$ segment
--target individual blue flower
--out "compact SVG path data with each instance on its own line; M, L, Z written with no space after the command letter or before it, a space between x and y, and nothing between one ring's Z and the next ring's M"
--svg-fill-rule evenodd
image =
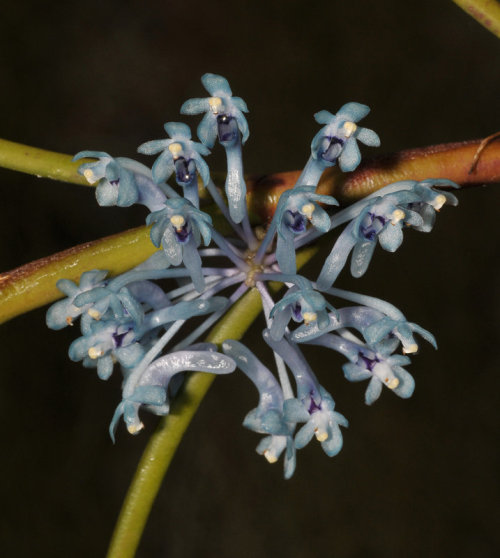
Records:
M97 183L96 196L99 205L104 206L110 206L117 205L121 207L127 207L132 205L139 200L139 191L134 171L139 171L146 175L149 175L149 169L137 162L127 158L113 158L107 152L91 151L82 151L73 156L73 162L85 158L97 158L97 161L82 164L78 169L78 173L84 176L91 185Z
M345 328L353 329L361 333L368 344L373 345L381 342L390 337L398 339L401 343L405 354L414 353L419 349L413 334L418 333L435 348L437 348L436 340L432 334L417 324L408 322L403 315L391 317L376 309L365 306L343 307L334 313L328 313L329 324L320 330L316 323L300 326L290 334L290 340L299 343L308 343L326 333Z
M52 329L57 330L73 324L73 320L92 307L92 302L85 305L75 305L75 298L82 293L103 285L108 272L103 270L92 270L83 273L80 278L79 285L72 281L67 279L61 279L56 284L57 288L68 297L55 303L51 306L47 312L46 319L47 326Z
M152 168L152 175L155 182L160 183L168 180L174 172L177 184L183 188L185 197L198 208L199 203L197 171L200 175L205 186L210 182L210 173L207 165L202 157L211 153L205 145L191 140L191 131L185 123L169 122L164 125L165 130L170 137L169 139L149 141L139 146L138 152L150 155L162 152L155 162Z
M272 322L270 329L270 334L273 339L277 341L282 338L291 319L297 322L303 322L307 325L312 324L317 324L318 328L322 330L329 325L329 319L327 309L335 312L335 308L317 291L313 288L311 283L304 278L300 277L297 282L271 310L270 315Z
M315 437L321 444L322 448L329 457L333 457L339 453L343 444L343 440L340 426L348 427L349 423L346 418L335 410L335 403L332 396L320 385L318 389L319 397L314 398L312 393L300 399L290 399L285 402L284 412L285 420L305 423L299 430L295 436L295 446L298 450L304 447Z
M112 282L92 288L76 296L74 300L75 307L87 307L86 315L92 320L100 320L108 314L117 319L125 318L134 320L138 325L142 322L144 315L141 305L130 292L127 287L122 287L116 292L112 286ZM82 317L81 327L84 334L90 322Z
M346 379L353 382L362 381L366 379L370 379L365 395L365 404L370 405L378 399L384 385L402 398L409 398L413 393L415 385L414 379L403 367L411 362L409 358L402 355L392 354L393 347L383 343L368 347L360 347L357 361L344 364L343 371Z
M201 141L210 148L214 145L216 137L226 150L228 167L225 188L231 219L236 223L241 223L247 214L246 201L246 186L243 175L241 144L247 141L249 134L248 125L243 112L248 112L247 106L243 99L232 96L232 92L228 82L224 77L208 73L203 75L201 82L212 97L191 99L185 102L180 109L182 114L205 114L198 127L197 133Z
M449 180L443 179L428 179L421 181L403 181L395 183L383 189L389 191L399 188L399 190L392 195L397 198L398 202L404 209L407 214L412 213L419 216L421 222L415 223L407 223L417 230L423 232L430 232L434 225L437 211L438 213L445 203L454 206L458 205L458 199L450 192L435 188L441 186L455 188L459 188L459 185Z
M338 160L342 172L352 172L360 163L361 157L357 142L358 141L370 146L380 146L380 140L377 134L372 130L357 126L357 122L367 115L370 110L367 106L355 102L351 102L342 106L336 115L324 110L315 114L315 118L318 123L324 125L313 138L311 145L311 155L296 184L317 185L323 172L326 168L336 165Z
M403 241L402 225L406 216L405 212L400 207L396 206L391 196L386 196L372 199L349 224L338 238L324 264L317 281L317 285L320 290L326 290L334 283L352 251L351 274L355 277L360 277L366 272L378 241L384 250L391 252L396 251Z
M167 354L153 361L140 375L135 383L133 373L128 378L124 389L122 402L118 405L110 425L110 434L113 440L118 420L123 415L128 431L133 434L137 434L144 426L138 415L141 406L145 406L150 411L159 415L166 415L169 411L168 387L172 377L181 372L191 371L206 372L214 374L227 374L233 372L236 367L235 362L231 358L216 351L216 346L209 344L201 344L202 349L195 346L188 349Z
M150 235L154 245L158 247L162 246L168 265L179 266L182 262L189 272L195 288L200 292L204 290L204 283L201 258L198 253L198 247L203 239L204 246L209 246L211 239L212 221L210 216L194 207L190 202L183 198L175 198L166 200L164 208L149 215L146 221L148 225L153 224Z
M315 229L323 233L329 232L330 224L330 218L328 214L319 204L338 205L334 197L316 194L314 186L300 186L284 192L279 199L275 215L268 234L273 234L277 228L277 238L276 255L278 263L282 272L288 274L296 274L296 259L294 241L296 236L306 231L309 221Z
M197 98L186 101L181 108L181 114L205 114L198 127L198 136L202 142L211 148L214 144L217 137L222 144L234 144L238 138L238 129L242 136L242 142L245 143L249 136L248 124L243 113L249 111L243 98L233 96L228 81L223 77L215 74L207 73L201 77L202 84L212 97L206 98Z
M108 320L99 322L92 322L86 334L74 341L70 346L68 351L70 359L76 362L83 360L84 367L97 367L98 377L106 381L111 375L113 370L114 362L118 361L124 368L132 368L141 360L144 354L144 349L137 339L133 325L130 321Z
M243 422L244 426L253 431L269 435L262 439L257 448L257 452L262 455L271 463L276 462L285 449L284 466L284 475L287 479L292 476L296 465L296 455L293 434L295 423L286 422L283 415L284 396L281 387L275 377L268 368L263 365L247 347L237 341L228 339L221 345L224 353L234 359L236 364L254 384L259 392L259 405L247 414Z
M278 341L274 341L268 330L264 330L263 335L265 341L285 362L294 376L297 386L297 397L286 399L283 407L285 421L292 423L305 423L295 436L295 446L299 449L305 447L315 435L326 454L331 457L335 455L342 449L342 436L339 426L348 426L347 418L335 411L335 404L330 394L322 387L296 344L290 343L284 338Z
M325 109L315 114L315 118L318 123L325 125L315 136L311 144L311 151L313 159L320 160L326 166L334 166L338 159L340 167L343 172L353 171L360 163L361 157L357 143L359 141L369 146L380 146L380 140L377 134L372 130L358 126L356 123L367 115L371 109L365 105L351 102L342 106L335 116Z

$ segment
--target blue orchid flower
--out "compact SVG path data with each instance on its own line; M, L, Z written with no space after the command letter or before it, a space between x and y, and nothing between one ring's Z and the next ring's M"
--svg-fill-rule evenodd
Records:
M160 203L165 197L159 192L146 192L150 190L151 172L147 167L131 159L120 157L114 158L105 152L95 151L81 151L74 156L72 160L76 161L84 158L97 158L98 160L94 162L83 163L78 169L78 173L84 176L91 185L97 183L96 197L100 206L113 206L128 207L138 202L148 205ZM140 191L142 187L145 191L142 196ZM147 199L141 201L141 197Z
M325 125L315 136L311 144L311 152L314 159L320 160L327 166L334 166L338 159L340 167L343 172L353 171L360 163L361 157L357 143L359 141L369 146L380 146L380 140L378 136L373 130L357 126L356 123L367 115L370 111L369 107L355 102L351 102L342 106L335 116L325 109L315 114L315 118L318 123Z
M370 379L365 395L365 402L369 406L378 399L384 385L402 398L409 398L413 393L415 386L414 378L401 366L411 363L409 357L392 353L392 347L385 344L377 344L372 347L360 347L357 361L344 364L343 371L347 380L354 382L362 381L366 379Z
M182 262L189 272L196 289L201 292L205 286L202 269L202 262L198 252L198 248L202 241L206 247L211 243L212 221L210 216L194 207L191 203L182 198L174 198L166 201L164 208L149 215L146 221L148 225L153 224L150 235L153 243L156 247L162 246L168 265L179 266Z
M323 172L326 168L336 165L338 160L342 172L348 172L353 171L360 164L361 158L357 140L369 146L380 146L380 140L377 134L372 130L357 126L357 122L366 116L370 111L369 107L355 102L351 102L342 106L336 115L324 110L320 111L314 115L317 122L324 125L313 138L311 145L311 156L296 184L317 185Z
M73 325L74 320L92 307L92 302L85 305L75 305L75 300L77 296L96 287L104 286L108 271L100 270L92 270L83 273L80 278L79 285L72 281L67 279L62 279L56 282L56 287L68 297L55 303L48 310L46 316L46 323L48 327L55 330L59 330L65 327Z
M414 353L419 349L413 334L417 333L437 349L436 340L432 334L417 324L408 322L404 316L396 317L390 317L376 309L365 306L343 307L334 313L328 313L329 324L322 329L315 323L300 326L289 335L290 340L297 343L308 343L326 333L346 328L354 329L361 333L368 344L373 345L381 342L390 337L398 339L401 343L405 354Z
M138 147L138 152L150 155L162 152L155 162L152 168L152 175L155 182L160 183L168 180L174 172L177 184L183 188L185 196L195 207L199 206L197 171L200 175L204 186L210 182L210 173L207 165L202 157L210 154L210 150L205 145L191 140L191 131L186 124L174 122L164 124L164 128L170 139L148 141Z
M201 78L202 84L212 97L190 99L183 104L180 113L192 115L206 113L198 127L198 136L202 142L210 148L214 145L216 138L222 144L235 144L239 138L238 129L242 136L242 143L246 142L249 136L248 124L243 113L248 113L248 107L242 98L233 96L227 79L216 74L206 73Z
M82 360L85 367L97 367L98 377L106 381L111 375L116 360L125 368L131 368L140 362L145 352L144 348L138 341L132 321L108 320L100 322L91 323L86 334L76 340L70 345L68 353L71 360L77 362Z
M330 224L329 214L318 204L339 205L336 199L330 196L315 194L315 186L301 186L284 192L280 197L273 221L267 234L274 235L274 231L277 230L277 238L276 255L278 263L282 272L288 274L296 274L296 259L294 241L296 236L306 231L309 222L317 230L323 233L329 232Z
M141 374L137 382L129 381L133 376L133 372L128 378L124 390L123 399L116 409L110 425L110 434L113 440L115 431L119 418L123 415L128 431L133 434L137 434L144 426L139 417L139 408L144 405L148 410L158 415L166 415L169 411L169 406L168 390L171 379L177 374L188 371L208 372L214 374L227 374L233 372L236 367L234 360L223 354L216 352L216 346L211 344L202 344L203 351L195 346L188 349L171 353L157 359L148 366Z
M334 283L352 251L351 268L351 274L355 277L361 277L366 271L372 258L377 242L387 251L394 252L398 249L403 240L402 223L420 225L421 221L420 217L414 213L407 215L395 202L392 196L385 196L372 199L349 224L338 238L324 264L317 281L317 285L320 290L326 290Z
M393 354L399 344L399 339L389 337L380 342L373 345L369 345L354 341L355 336L345 336L327 333L308 342L312 344L322 346L334 350L344 355L350 362L343 365L343 371L347 380L355 382L370 379L365 395L365 401L369 406L379 397L384 385L403 398L409 398L413 393L415 385L413 378L403 367L411 362L407 356L397 354Z
M252 381L259 392L259 405L247 414L242 425L253 431L269 435L262 439L255 451L262 455L271 463L275 463L285 449L284 468L284 476L288 479L293 475L296 464L296 455L293 434L295 427L295 422L286 422L283 415L284 396L280 385L271 371L260 362L247 347L237 341L229 339L223 342L222 348L225 354L231 357L235 362L237 367Z
M315 290L310 282L301 277L297 281L297 282L271 310L270 315L272 322L270 329L270 334L273 339L277 341L282 338L291 319L298 323L303 322L307 325L316 324L321 331L329 325L329 319L327 309L336 312L335 308L317 291Z
M272 338L269 330L264 330L263 335L265 341L286 363L294 376L297 386L297 397L286 399L283 406L285 421L292 423L305 423L295 436L295 447L299 449L304 448L315 435L326 454L331 457L335 455L341 450L343 441L340 426L348 427L348 420L335 410L335 403L332 397L320 384L298 347L298 346L283 339L276 341Z
M246 142L249 136L248 124L242 112L249 112L245 101L239 97L234 97L228 82L224 77L208 73L203 75L201 82L212 97L191 99L182 104L180 113L185 114L205 114L198 127L197 133L203 144L212 148L217 138L226 151L228 168L225 188L231 219L236 223L241 223L247 214L246 201L246 185L244 180L241 151L241 144Z
M428 179L421 181L399 181L384 188L378 193L385 193L386 196L391 196L407 215L413 215L413 222L406 216L404 222L408 225L417 230L423 232L430 232L434 225L436 214L446 203L453 206L458 205L458 199L450 192L438 189L439 186L444 187L459 188L459 185L447 179Z

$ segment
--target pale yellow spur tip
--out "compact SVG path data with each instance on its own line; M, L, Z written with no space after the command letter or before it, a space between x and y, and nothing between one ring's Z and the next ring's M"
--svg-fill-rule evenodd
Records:
M96 320L100 320L101 318L101 313L95 309L94 308L90 308L87 312L92 318Z
M211 97L209 100L209 105L211 110L213 114L217 114L222 105L222 101L221 98L217 97Z
M317 320L317 314L312 312L304 312L303 315L304 321L306 325Z
M356 131L357 127L357 125L355 123L351 122L345 122L343 128L344 128L344 132L347 138L351 137L354 132Z
M168 148L170 152L174 158L178 158L183 149L181 144L180 143L174 142L169 145Z
M170 218L170 221L175 228L179 229L183 227L185 223L185 218L181 215L175 215Z
M403 347L403 351L401 351L405 354L409 354L416 353L418 350L418 345L416 344L412 344L406 347Z
M88 353L89 357L94 360L97 359L103 355L102 350L101 350L96 347L91 347L90 349L89 347Z
M393 389L397 388L400 382L399 381L397 378L392 378L391 380L387 379L386 380L386 384L389 389Z
M308 218L311 219L312 215L315 210L315 207L313 203L308 203L304 205L301 208L300 212Z
M315 433L316 438L319 442L323 442L326 441L328 437L328 433L326 431L317 429L316 428Z
M437 210L441 209L446 202L446 197L442 194L438 194L435 198L433 204L434 208Z
M272 464L273 463L277 462L277 460L278 460L276 456L267 450L263 453L263 454L267 461Z
M86 178L88 182L92 184L96 182L97 179L96 178L92 170L90 169L86 169L83 173L84 177Z
M396 224L403 219L404 219L405 215L405 213L404 211L400 209L396 209L392 214L392 218L391 222L394 226Z
M133 424L127 425L127 429L130 434L135 434L142 430L144 428L144 424L142 422L138 424Z

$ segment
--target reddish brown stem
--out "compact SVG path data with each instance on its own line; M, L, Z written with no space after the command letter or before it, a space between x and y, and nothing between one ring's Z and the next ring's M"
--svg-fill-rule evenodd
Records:
M428 178L447 178L465 187L500 182L500 141L493 142L494 137L490 136L487 140L474 140L456 143L442 144L433 146L402 151L397 153L373 158L365 161L354 172L344 174L336 166L326 170L319 184L318 193L332 195L343 203L349 203L366 196L388 184L402 180L422 180ZM271 218L274 213L278 199L283 191L293 186L300 175L298 170L251 178L247 182L251 212L255 213L263 223Z

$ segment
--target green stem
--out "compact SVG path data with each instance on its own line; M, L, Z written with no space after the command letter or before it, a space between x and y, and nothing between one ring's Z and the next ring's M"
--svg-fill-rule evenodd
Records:
M156 431L151 437L141 459L124 501L112 538L106 558L133 558L138 546L152 506L177 448L188 426L214 379L215 375L203 373L194 373L189 376L181 393L172 404L170 414L161 420ZM207 341L218 344L229 338L239 340L261 312L261 299L257 290L253 289L240 300L213 329ZM308 248L297 255L297 267L304 265L317 252L317 248Z
M38 177L44 177L56 180L87 186L90 186L85 178L77 173L78 167L88 159L82 160L76 162L72 162L72 156L33 147L1 139L0 140L0 167L1 167L34 175Z
M460 7L487 29L499 38L500 38L500 3L496 0L454 0L452 1Z
M148 227L141 227L98 240L79 245L59 253L35 261L13 270L0 274L0 323L60 298L62 294L56 287L57 279L66 278L78 282L82 273L91 269L104 269L109 271L112 276L126 271L142 262L156 250L149 238Z

